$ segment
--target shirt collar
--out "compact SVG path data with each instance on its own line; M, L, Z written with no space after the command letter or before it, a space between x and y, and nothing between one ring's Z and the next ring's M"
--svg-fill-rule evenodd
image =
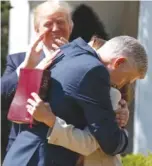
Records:
M50 53L51 54L55 51L51 50L48 50L48 49L44 44L43 47L44 57L50 57Z

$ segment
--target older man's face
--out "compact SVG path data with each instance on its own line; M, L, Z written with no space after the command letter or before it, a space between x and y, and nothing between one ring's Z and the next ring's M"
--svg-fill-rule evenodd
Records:
M132 83L138 79L139 79L139 75L137 71L134 67L127 65L121 65L120 67L112 69L110 74L111 78L111 82L112 84L118 86L116 87L120 88L129 83Z
M48 14L48 12L43 14L39 20L38 31L36 31L40 34L43 33L43 32L48 30L48 31L45 36L43 41L46 46L50 49L52 48L52 45L55 41L55 39L60 39L62 37L68 40L71 33L71 26L70 26L68 18L66 13L62 12L55 12L51 14Z

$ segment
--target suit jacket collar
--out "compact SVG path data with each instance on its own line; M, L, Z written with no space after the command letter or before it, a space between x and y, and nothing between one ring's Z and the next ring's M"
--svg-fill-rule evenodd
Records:
M76 39L71 43L74 43L84 50L88 51L89 52L93 55L99 59L99 57L95 50L90 46L89 46L87 42L86 42L80 37Z

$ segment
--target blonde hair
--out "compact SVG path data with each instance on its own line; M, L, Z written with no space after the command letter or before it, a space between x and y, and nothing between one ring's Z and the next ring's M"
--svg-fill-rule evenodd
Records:
M53 13L58 12L63 12L67 15L67 19L72 29L73 27L73 22L71 17L72 9L69 5L68 3L59 1L51 0L53 1L46 1L40 4L33 10L34 16L34 25L36 29L37 24L38 26L40 16L42 15L41 11L43 10L41 9L47 8L48 10L48 7L50 11L53 11Z
M92 42L92 47L96 50L97 50L102 46L103 46L106 41L102 39L96 35L93 35L90 41Z
M139 42L139 41L132 37L128 36L117 36L119 37L115 37L108 41L103 46L101 50L109 55L109 58L122 56L126 56L129 62L130 61L133 67L134 65L137 70L141 79L145 77L147 71L148 65L148 60L146 52L144 48Z

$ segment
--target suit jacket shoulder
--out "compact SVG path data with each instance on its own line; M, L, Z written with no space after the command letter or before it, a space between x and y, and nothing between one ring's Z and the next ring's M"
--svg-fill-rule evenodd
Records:
M18 52L20 53L9 54L7 57L7 63L10 61L18 67L20 64L21 63L22 63L25 57L25 52Z

